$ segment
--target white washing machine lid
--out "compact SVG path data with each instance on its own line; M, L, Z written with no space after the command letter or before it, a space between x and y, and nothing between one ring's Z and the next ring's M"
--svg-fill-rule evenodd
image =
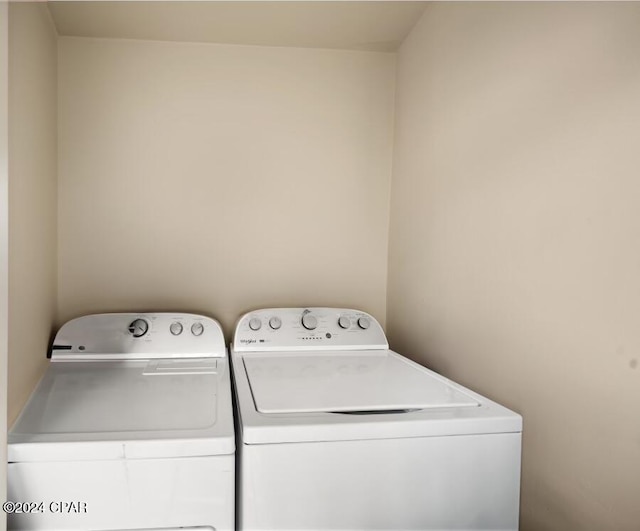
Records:
M9 462L28 461L177 457L228 454L235 452L229 383L229 370L227 358L207 358L203 359L166 359L127 361L52 362L9 434Z
M237 397L239 426L242 444L261 444L384 439L513 433L522 432L522 416L390 350L370 350L366 351L266 352L232 352L233 370Z
M427 370L402 357L390 355L388 350L381 351L317 353L283 354L278 355L246 354L243 359L257 412L268 414L330 412L364 413L443 408L478 407L478 401L445 381L433 378Z

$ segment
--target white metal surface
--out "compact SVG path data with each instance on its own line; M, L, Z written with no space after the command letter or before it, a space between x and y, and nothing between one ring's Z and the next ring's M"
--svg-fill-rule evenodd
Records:
M342 412L365 412L428 409L448 407L477 407L479 402L446 382L432 377L427 370L389 351L373 351L347 352L333 351L328 354L291 353L267 356L245 355L243 361L257 411L265 413Z
M348 309L320 308L286 308L282 309L266 309L249 312L238 321L235 331L233 345L235 352L271 352L337 350L375 350L388 349L388 345L384 332L378 322L370 315L364 312ZM305 328L303 321L311 319L315 319L316 327L312 329ZM346 329L339 325L341 317L350 324ZM275 330L271 321L275 318L281 325ZM370 324L367 329L360 328L359 322Z
M389 350L380 325L370 315L367 327L356 326L359 312L339 309L303 308L252 311L239 321L231 351L241 435L239 529L517 529L518 519L521 434L521 416ZM304 315L318 316L315 330L305 328ZM283 322L278 330L264 328L275 317ZM261 325L257 331L248 326L251 319L260 319ZM349 323L339 321L343 314L350 315ZM347 333L339 332L348 323Z
M221 326L214 320L200 315L179 313L151 313L147 314L127 313L97 314L76 318L64 324L58 332L54 341L51 358L56 361L75 360L105 360L128 359L226 357L226 346ZM143 321L149 327L142 337L135 337L129 330L130 325L137 320ZM177 323L182 326L181 333L175 336L170 327ZM200 324L203 331L197 334Z
M174 371L161 373L157 360L105 362L52 362L11 431L8 457L10 461L81 460L120 457L160 457L231 454L235 451L230 394L228 360L206 358L195 360L162 360L161 367L176 366Z
M8 469L9 499L15 501L44 501L42 511L37 510L29 514L13 514L8 517L9 529L61 531L82 530L102 531L176 528L194 526L230 531L234 529L234 489L235 461L233 455L202 457L145 459L120 459L85 461L57 461L33 463L11 463ZM76 501L84 504L85 510L67 512L55 506L51 508L51 503Z
M518 523L521 433L507 434L385 439L358 441L334 441L282 444L242 445L240 459L239 530L413 530L417 531L472 530L517 530Z
M48 370L9 433L9 499L16 502L78 500L87 504L87 512L62 514L46 509L29 514L13 514L10 520L12 529L82 529L105 530L154 529L188 526L232 530L234 523L235 446L230 384L230 370L220 327L211 319L188 314L103 314L77 319L62 327L54 342L54 354ZM171 333L171 324L183 322L182 334ZM193 323L203 324L201 335L190 334ZM148 323L148 327L128 326L141 319ZM172 351L162 344L171 341ZM131 339L144 328L144 334Z

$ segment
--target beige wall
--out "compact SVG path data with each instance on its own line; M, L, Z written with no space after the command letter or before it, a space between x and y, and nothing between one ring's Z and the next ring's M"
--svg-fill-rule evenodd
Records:
M7 379L8 357L8 206L9 199L8 194L9 171L8 162L8 101L9 41L8 33L9 21L8 3L0 1L0 427L7 424ZM5 500L7 491L6 478L7 467L6 430L0 428L0 499ZM3 511L0 515L0 530L6 530L6 516Z
M12 3L9 7L9 336L8 421L12 423L46 366L46 354L56 312L57 244L57 185L56 181L57 159L57 72L57 35L45 4Z
M188 310L212 315L222 321L228 334L241 312L265 305L341 305L362 307L384 321L386 298L388 198L391 169L395 55L379 53L78 38L63 37L59 45L59 322L88 312L134 310Z
M432 4L399 51L387 314L390 344L438 371L513 408L524 416L523 478L521 523L523 530L636 530L640 521L640 277L640 4L504 4Z

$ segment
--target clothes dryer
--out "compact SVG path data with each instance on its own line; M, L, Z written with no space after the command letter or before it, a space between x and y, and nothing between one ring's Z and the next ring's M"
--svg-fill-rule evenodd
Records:
M281 308L252 311L241 318L237 325L231 351L238 415L239 486L238 529L391 530L516 530L518 525L522 418L517 414L390 350L384 332L374 317L361 311L329 308Z
M211 318L185 313L93 314L67 322L55 337L49 367L8 435L8 497L13 504L8 518L9 529L50 530L169 530L175 528L229 530L234 528L235 445L228 359L221 326Z

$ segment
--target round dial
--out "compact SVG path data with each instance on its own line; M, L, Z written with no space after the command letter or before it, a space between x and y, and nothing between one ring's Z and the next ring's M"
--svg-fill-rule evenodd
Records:
M201 336L204 331L204 325L200 322L195 322L191 327L191 331L194 336Z
M370 321L369 319L365 317L362 317L358 319L358 325L361 329L365 330L369 328L370 326Z
M170 326L170 331L172 335L176 335L176 336L181 334L183 330L183 327L181 323L177 322L173 322Z
M260 319L256 317L254 317L250 319L249 324L250 329L254 331L258 331L261 327L262 323Z
M302 316L302 320L301 321L303 326L308 330L314 330L317 326L317 318L311 314L307 313Z
M340 316L338 322L339 326L343 329L347 329L349 328L351 324L351 320L346 316Z
M281 328L282 322L280 318L276 316L272 316L269 321L269 325L272 329L277 330Z
M135 337L142 337L148 332L149 326L147 321L143 319L136 319L129 325L128 329L129 333Z

